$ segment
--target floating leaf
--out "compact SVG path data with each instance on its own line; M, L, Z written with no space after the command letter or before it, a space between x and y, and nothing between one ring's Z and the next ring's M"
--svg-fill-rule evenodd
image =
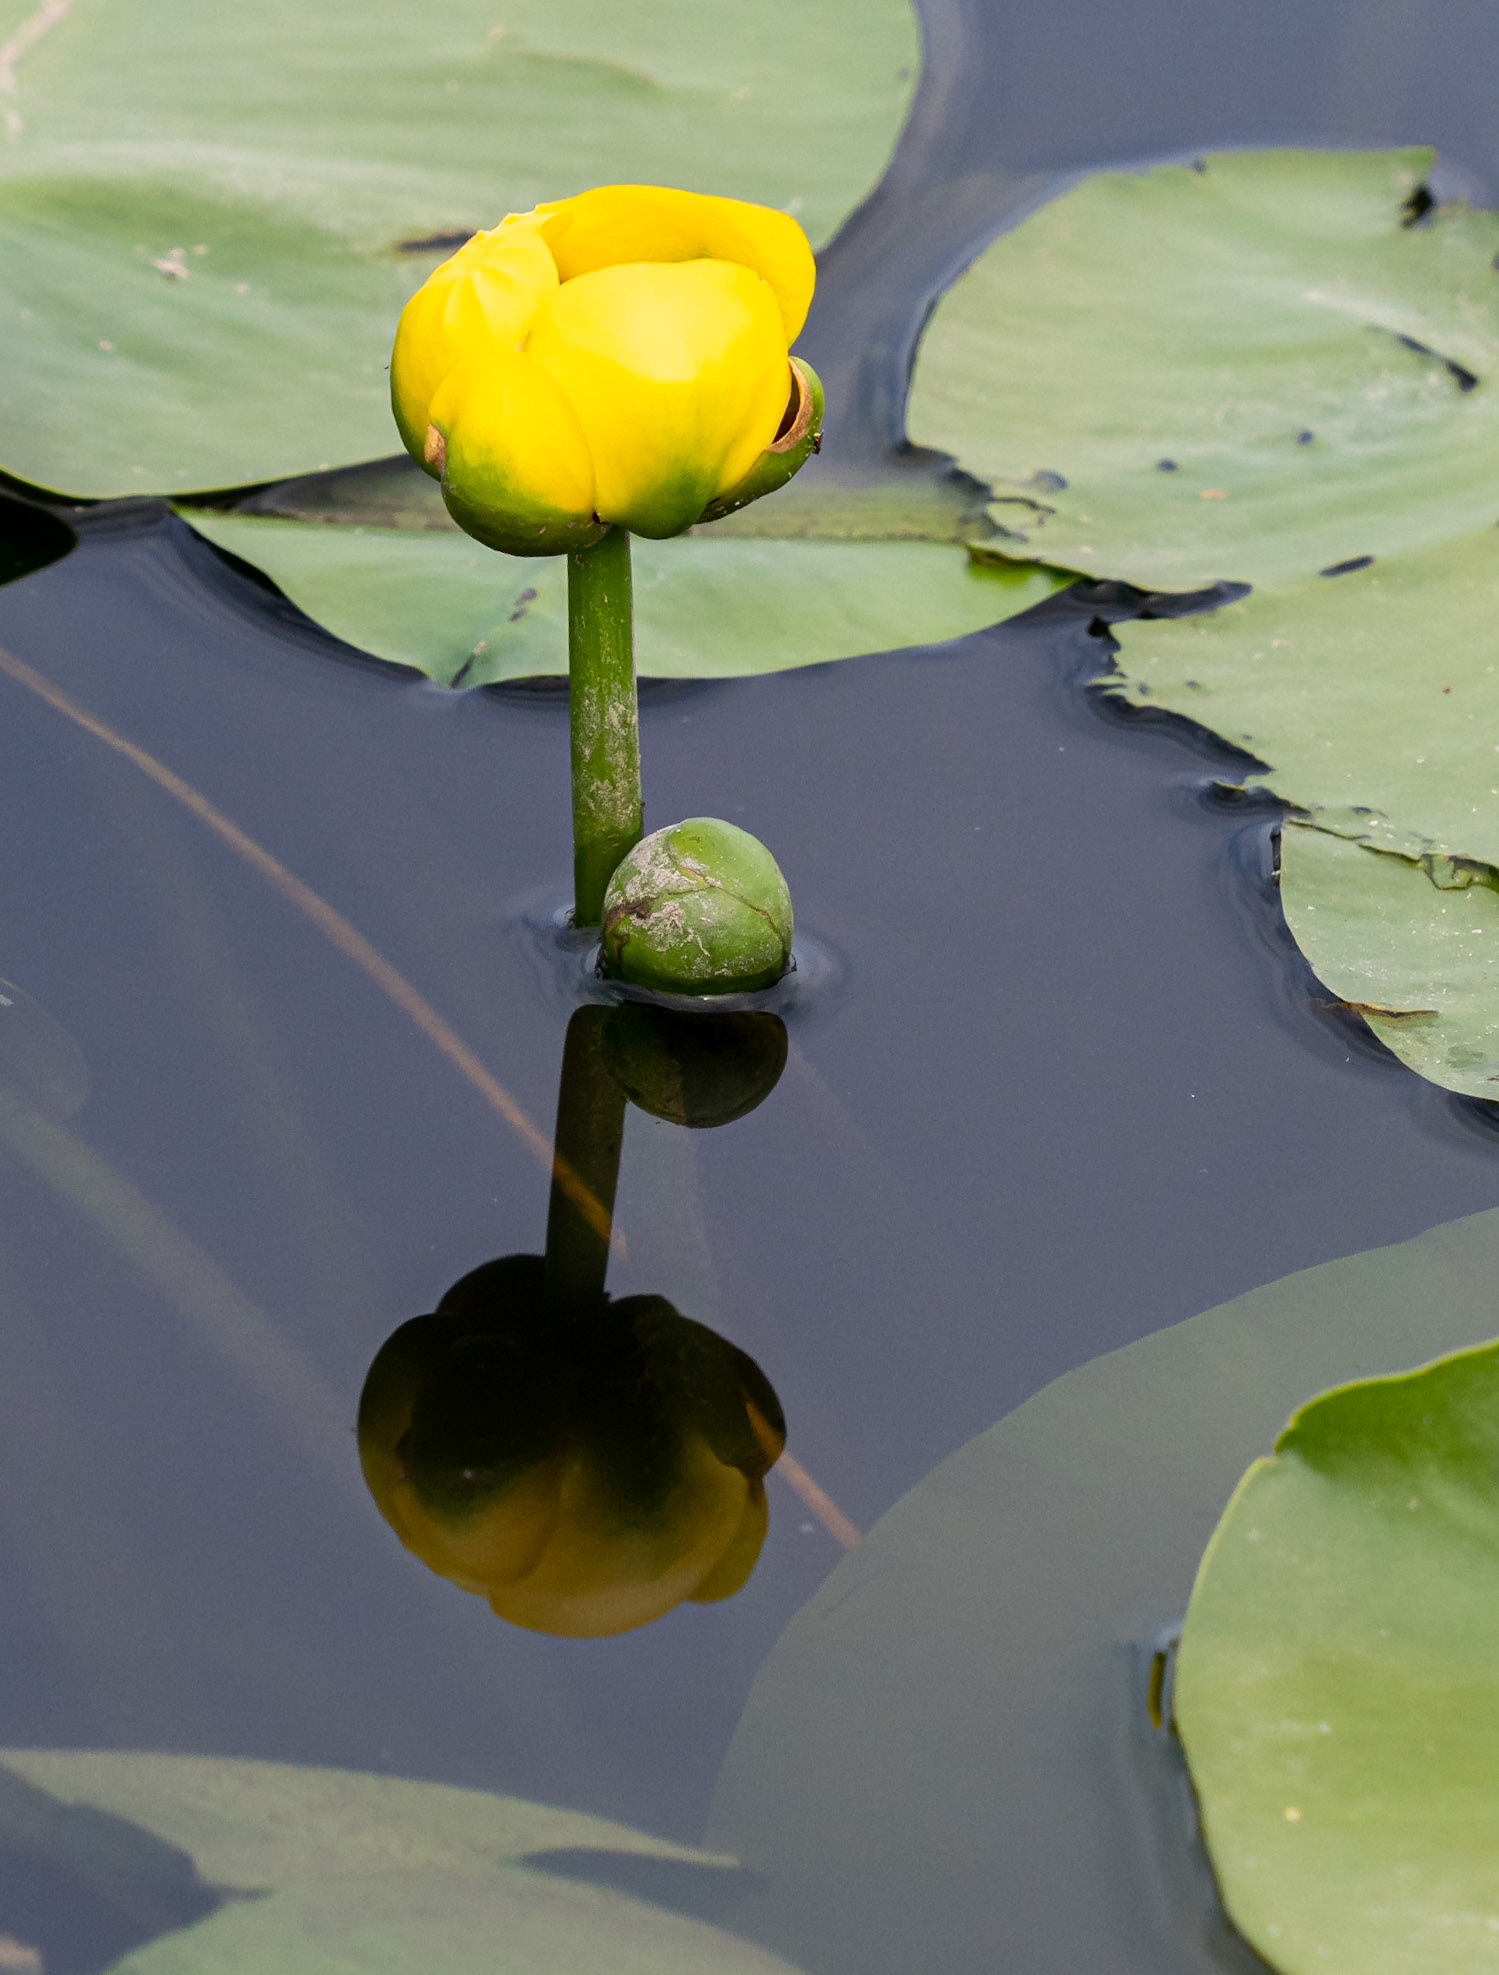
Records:
M721 1775L709 1834L763 1881L736 1909L733 1924L824 1975L910 1975L911 1970L1108 1970L1110 1975L1200 1975L1244 1965L1244 1951L1214 1919L1213 1890L1195 1855L1174 1748L1148 1724L1150 1649L1184 1611L1204 1545L1243 1471L1307 1393L1339 1381L1388 1373L1493 1335L1499 1209L1391 1245L1296 1273L1070 1372L948 1458L881 1518L794 1619L760 1669ZM1480 1686L1486 1791L1460 1853L1492 1870L1494 1692ZM1378 1959L1347 1933L1323 1935L1334 1955L1306 1968L1408 1975L1454 1965L1432 1958ZM1267 1650L1290 1651L1318 1587L1303 1584L1299 1606L1275 1599L1285 1623ZM1419 1820L1430 1797L1423 1787L1382 1807L1382 1833ZM1494 1535L1476 1531L1471 1566L1493 1588ZM1480 1646L1484 1681L1494 1680L1494 1603Z
M1300 1408L1266 1458L1246 1473L1205 1555L1183 1629L1175 1682L1175 1713L1201 1804L1204 1831L1229 1914L1258 1951L1288 1975L1335 1967L1372 1975L1465 1975L1499 1956L1499 1872L1494 1789L1499 1759L1499 1345L1491 1344L1399 1376L1344 1386Z
M146 16L123 0L83 0L42 11L11 65L0 151L0 219L7 245L1 278L0 467L32 484L93 496L237 485L369 458L392 449L385 366L398 310L450 241L515 210L610 180L678 184L791 209L821 243L880 173L910 98L917 57L915 24L906 0L865 0L855 21L837 0L758 0L754 7L667 0L625 10L604 0L452 0L438 11L389 0L326 0L312 11L289 0L251 0L230 10L157 0Z
M994 244L940 305L917 367L912 428L992 483L1000 548L1154 588L1185 589L1213 578L1250 581L1255 592L1210 617L1129 625L1110 688L1130 702L1187 716L1266 765L1250 773L1320 829L1401 855L1399 866L1286 837L1286 884L1290 926L1328 986L1355 1003L1404 1060L1447 1087L1494 1097L1499 1036L1484 1007L1483 948L1467 930L1455 941L1443 868L1499 865L1499 748L1492 718L1499 581L1499 215L1432 205L1419 191L1430 153L1258 152L1091 179ZM1291 887L1317 887L1290 911Z
M1435 852L1499 863L1499 651L1492 628L1499 618L1499 527L1389 558L1332 579L1311 578L1281 591L1258 592L1211 615L1126 626L1120 676L1106 682L1132 704L1164 708L1190 718L1270 765L1257 780L1326 829L1412 855ZM1496 454L1495 501L1499 507L1499 458Z
M1033 565L979 566L959 547L917 542L738 539L705 534L633 545L637 664L645 676L689 678L742 676L958 637L1013 615L1050 595L1067 579ZM265 571L294 603L335 635L384 659L415 667L445 685L477 685L566 671L566 559L499 556L458 533L360 529L193 511L187 518L211 541Z
M1499 899L1491 866L1466 867L1438 855L1411 860L1317 831L1288 824L1282 838L1281 895L1287 922L1319 978L1336 995L1354 1007L1377 1036L1408 1066L1445 1088L1490 1101L1499 1100L1499 998L1494 990L1499 964Z
M443 1975L493 1975L498 1964L540 1975L589 1975L602 1967L633 1975L792 1975L787 1964L728 1934L597 1884L556 1876L525 1861L553 1850L593 1851L732 1868L735 1861L650 1837L608 1820L469 1790L348 1772L195 1757L84 1751L7 1751L3 1766L66 1806L85 1806L148 1835L130 1846L120 1825L111 1833L111 1871L162 1871L150 1838L192 1859L200 1881L232 1896L205 1920L156 1939L115 1965L128 1975L408 1975L412 1969L439 1969ZM58 1817L50 1833L54 1863L70 1863L55 1847L77 1842L99 1851L99 1826ZM38 1821L33 1811L21 1841L37 1847Z
M919 355L909 414L913 438L946 449L994 489L993 519L1050 562L1159 589L1190 590L1221 579L1282 586L1344 561L1442 541L1493 523L1499 502L1499 395L1480 386L1499 372L1499 215L1443 206L1415 228L1408 203L1432 161L1428 151L1386 153L1259 151L1088 179L998 240L941 300Z
M939 463L899 455L869 469L835 472L826 460L773 493L703 528L713 540L736 536L833 539L908 539L962 542L987 529L983 488ZM439 485L403 454L274 484L236 501L232 513L376 527L457 531L443 503Z

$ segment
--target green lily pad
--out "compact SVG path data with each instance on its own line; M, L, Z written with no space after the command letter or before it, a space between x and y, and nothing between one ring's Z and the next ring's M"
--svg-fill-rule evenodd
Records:
M1257 152L1089 179L995 243L940 303L916 368L912 431L991 483L998 549L1161 590L1243 580L1254 592L1210 616L1121 626L1119 668L1103 683L1131 704L1179 713L1258 759L1245 778L1271 789L1315 827L1405 859L1384 864L1287 833L1285 883L1290 926L1325 983L1354 1002L1403 1059L1448 1088L1494 1097L1499 1040L1485 1008L1482 946L1455 943L1440 874L1456 861L1466 883L1499 865L1499 739L1492 722L1499 570L1499 216L1420 197L1429 152Z
M950 1456L885 1513L797 1614L760 1669L724 1766L708 1831L762 1881L735 1910L732 1925L825 1975L911 1975L912 1970L1108 1971L1108 1975L1205 1975L1246 1966L1245 1950L1229 1936L1198 1858L1175 1744L1149 1722L1151 1649L1181 1620L1203 1550L1240 1476L1306 1394L1347 1379L1377 1376L1493 1335L1499 1210L1488 1210L1391 1245L1295 1273L1069 1372ZM1298 1965L1331 1975L1425 1975L1489 1964L1375 1954L1351 1931L1328 1936L1333 1956ZM1300 1605L1273 1591L1280 1629L1247 1607L1240 1624L1247 1645L1292 1652L1318 1586L1302 1584ZM1492 1686L1473 1695L1491 1767L1460 1855L1493 1868ZM1431 1796L1423 1786L1383 1806L1383 1832L1418 1823ZM1493 1587L1494 1535L1474 1529L1467 1568ZM1492 1605L1481 1648L1484 1681L1494 1680ZM1425 1698L1415 1685L1395 1715Z
M130 1831L54 1815L42 1820L28 1803L21 1843L51 1845L56 1863L71 1863L58 1845L83 1844L94 1861L107 1834L112 1877L139 1868L160 1875L150 1838L190 1858L200 1880L232 1897L190 1928L162 1935L115 1965L128 1975L406 1975L418 1967L452 1975L493 1975L497 1967L538 1975L587 1975L603 1966L627 1975L792 1975L788 1964L722 1931L611 1889L549 1874L526 1860L556 1849L621 1853L723 1868L735 1861L654 1838L604 1819L470 1790L341 1771L195 1757L88 1751L12 1751L3 1756L3 1767L61 1805L89 1808L149 1836L129 1845Z
M1287 922L1319 978L1334 994L1353 1006L1394 1054L1428 1080L1468 1096L1499 1101L1499 1000L1494 989L1499 967L1499 896L1491 867L1464 865L1436 854L1409 859L1289 822L1282 837L1281 894Z
M372 458L392 449L385 369L398 309L457 235L491 224L506 211L610 181L663 182L792 210L820 244L880 174L911 98L919 52L907 0L865 0L855 25L837 0L760 0L752 7L670 0L626 10L602 0L453 0L435 12L388 0L326 0L312 12L290 0L255 0L228 10L157 0L147 19L125 0L74 0L72 7L1 9L6 35L34 22L8 67L14 86L0 98L0 220L7 246L0 282L0 468L31 484L89 497L252 483Z
M702 528L711 537L919 540L961 542L993 531L984 512L985 489L945 464L919 457L898 456L867 469L838 472L826 459L773 493ZM374 527L456 531L436 483L403 454L277 483L241 498L230 511L238 514Z
M1205 1835L1229 1915L1251 1943L1285 1975L1340 1968L1366 1975L1467 1975L1499 1957L1499 1874L1494 1779L1499 1770L1499 1344L1487 1344L1405 1375L1344 1386L1303 1405L1265 1458L1246 1473L1205 1554L1184 1625L1175 1678L1175 1714L1200 1800Z
M1128 702L1188 716L1269 764L1245 779L1269 787L1303 814L1282 836L1282 903L1293 935L1326 987L1358 1007L1377 1035L1418 1073L1449 1089L1491 1100L1499 1096L1499 1012L1492 987L1499 948L1499 746L1492 714L1497 675L1491 626L1499 609L1499 531L1491 528L1425 550L1384 558L1333 579L1312 578L1281 591L1257 592L1211 616L1125 626L1120 674L1106 682Z
M1007 618L1046 598L1069 579L1029 564L979 565L959 547L919 542L736 539L704 535L633 544L637 662L643 676L686 678L743 676L957 637ZM379 657L419 669L443 685L479 685L532 676L566 674L566 558L515 558L491 553L462 534L338 527L194 510L187 517L207 539L266 572L296 605L335 635Z
M1311 578L1282 590L1257 592L1210 615L1123 626L1120 672L1106 683L1132 704L1166 709L1193 719L1269 765L1246 779L1269 787L1320 827L1414 856L1433 852L1499 864L1499 728L1493 717L1499 670L1492 625L1499 616L1499 527L1383 559L1334 578ZM1496 455L1495 500L1499 507L1499 459Z
M1429 151L1385 153L1277 151L1214 155L1201 163L1092 177L999 239L941 300L920 352L908 415L913 438L947 450L995 491L994 520L1050 562L1155 589L1191 590L1221 579L1282 586L1348 560L1436 543L1493 523L1499 511L1499 395L1483 386L1499 372L1499 215L1449 205L1414 227L1407 204L1430 166Z

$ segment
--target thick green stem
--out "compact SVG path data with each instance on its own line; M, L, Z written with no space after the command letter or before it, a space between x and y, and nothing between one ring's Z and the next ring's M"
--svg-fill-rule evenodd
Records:
M608 1064L603 1030L610 1010L591 1004L575 1011L567 1029L559 1088L552 1183L546 1241L546 1274L549 1293L563 1307L587 1307L603 1294L610 1248L613 1207L621 1157L626 1099Z
M643 822L633 644L629 535L623 528L612 527L594 546L568 555L569 603L569 654L575 899L574 924L583 927L600 924L606 886L620 860L642 838Z

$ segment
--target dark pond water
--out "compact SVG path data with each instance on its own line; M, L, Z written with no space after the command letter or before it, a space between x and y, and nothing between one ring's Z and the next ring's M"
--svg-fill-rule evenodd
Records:
M1182 728L1118 715L1083 688L1117 599L1075 595L959 644L736 684L648 690L642 707L651 819L716 812L765 834L783 862L809 944L805 987L784 1007L789 1059L768 1101L723 1129L689 1132L631 1109L625 1131L610 1289L661 1294L753 1355L785 1404L792 1452L827 1504L771 1475L769 1538L746 1590L616 1640L558 1640L510 1628L403 1553L364 1492L352 1430L361 1383L382 1340L486 1258L541 1250L568 991L541 922L567 892L566 708L552 692L445 694L336 646L148 503L81 515L76 551L0 590L5 902L0 958L0 1571L9 1614L0 1743L264 1757L484 1786L697 1844L750 1685L783 1631L865 1529L948 1455L1061 1373L1274 1278L1499 1203L1499 1135L1483 1112L1425 1087L1329 1010L1281 929L1272 881L1275 813L1214 792L1234 764ZM1478 4L989 6L932 0L929 74L886 185L828 253L809 349L844 405L830 468L856 472L897 429L901 379L926 298L987 233L1066 173L1098 163L1232 141L1434 141L1479 184L1498 179L1499 24ZM173 1857L140 1865L156 1904L105 1898L70 1827L0 1801L0 1930L41 1946L47 1971L92 1969L213 1904ZM561 1848L549 1867L756 1933L812 1970L854 1967L837 1943L793 1949L767 1885L743 1873ZM1002 1896L956 1934L918 1876L884 1930L890 1968L1078 1967L1059 1876L1055 1937L1032 1911L1015 1934ZM1236 1951L1194 1920L1171 1951L1190 1969ZM1122 1939L1091 1953L1098 1969L1165 1965ZM1020 1814L993 1777L996 1846Z

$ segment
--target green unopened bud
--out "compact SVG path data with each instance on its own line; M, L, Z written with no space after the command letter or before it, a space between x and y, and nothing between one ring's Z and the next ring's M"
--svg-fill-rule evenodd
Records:
M699 518L702 523L717 520L784 486L820 448L824 403L823 387L815 371L800 357L790 358L794 387L782 430L740 483L713 501L704 510Z
M751 991L773 985L787 969L794 923L788 887L770 852L748 832L719 819L695 818L652 833L635 846L614 871L604 899L602 951L605 970L623 980L656 990L701 995Z

